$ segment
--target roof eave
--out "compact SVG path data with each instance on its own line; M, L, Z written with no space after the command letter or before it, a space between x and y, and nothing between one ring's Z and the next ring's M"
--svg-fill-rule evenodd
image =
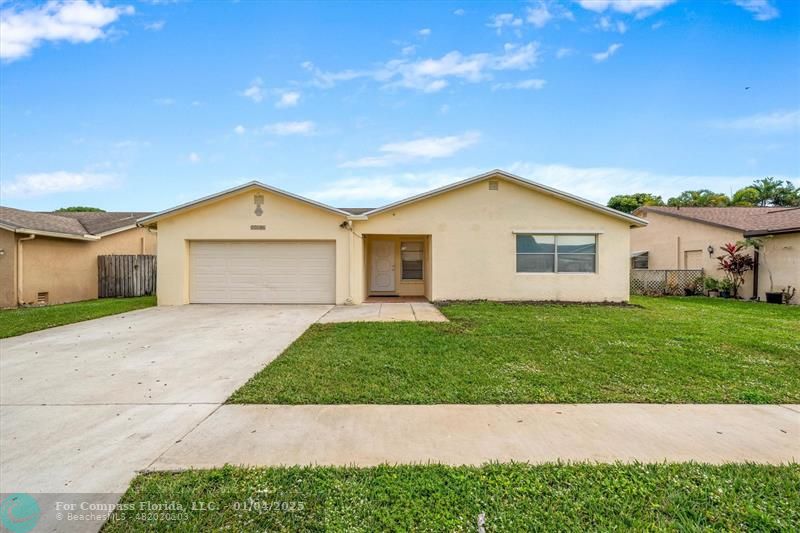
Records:
M746 231L742 234L746 237L751 237L773 235L781 234L800 233L800 227L796 227L792 228L771 229L757 230L752 230Z
M101 240L99 236L84 234L82 235L48 231L25 228L18 228L13 231L16 233L34 235L48 237L87 241L94 241Z

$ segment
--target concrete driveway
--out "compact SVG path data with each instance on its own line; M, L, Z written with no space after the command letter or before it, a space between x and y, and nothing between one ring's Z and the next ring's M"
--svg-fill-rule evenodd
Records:
M297 337L332 307L323 305L287 306L251 305L194 305L190 306L151 308L0 340L0 493L122 493L137 470L145 468L158 456L209 416L230 394L283 351Z

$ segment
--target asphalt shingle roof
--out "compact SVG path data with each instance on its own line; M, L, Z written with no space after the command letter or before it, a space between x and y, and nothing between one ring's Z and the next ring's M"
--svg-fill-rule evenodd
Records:
M681 207L648 206L640 208L640 212L654 212L696 221L708 223L740 230L746 233L756 234L760 233L800 231L800 207Z
M135 225L137 218L150 214L139 212L65 212L53 213L35 212L0 206L0 223L15 229L26 229L59 233L78 236L89 235L95 235L127 226Z

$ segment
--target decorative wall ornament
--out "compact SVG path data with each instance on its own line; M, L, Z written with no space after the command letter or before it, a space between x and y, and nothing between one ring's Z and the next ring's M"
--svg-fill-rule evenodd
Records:
M257 216L261 216L263 213L262 205L264 202L264 198L263 194L255 194L254 197L254 203L256 206L255 211L254 211Z

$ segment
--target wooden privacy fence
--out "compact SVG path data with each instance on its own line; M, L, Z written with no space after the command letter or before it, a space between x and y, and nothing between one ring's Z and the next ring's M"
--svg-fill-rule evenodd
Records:
M129 297L151 295L155 293L156 285L156 255L100 255L98 259L98 294L100 298L113 297Z
M632 270L630 278L630 294L645 295L675 295L696 294L701 292L703 288L703 269L695 270Z

